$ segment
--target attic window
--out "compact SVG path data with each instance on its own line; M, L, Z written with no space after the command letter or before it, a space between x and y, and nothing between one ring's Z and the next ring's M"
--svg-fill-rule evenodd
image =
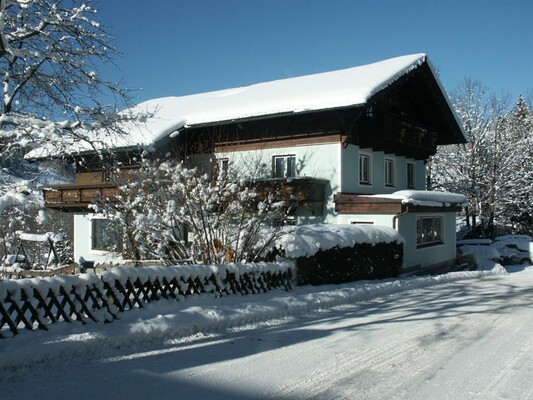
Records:
M374 106L368 106L366 109L366 117L373 118L374 116Z

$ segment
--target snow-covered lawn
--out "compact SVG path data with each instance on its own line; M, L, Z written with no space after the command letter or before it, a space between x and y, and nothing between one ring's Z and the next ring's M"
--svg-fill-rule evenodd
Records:
M280 291L250 296L230 296L220 299L204 296L189 298L184 301L151 303L144 309L122 313L122 320L106 325L56 324L47 332L22 332L17 338L0 340L0 392L5 399L55 398L204 399L309 399L367 399L388 398L411 399L524 399L533 397L533 338L533 268L519 267L507 274L501 267L485 272L460 272L432 277L413 277L394 280L355 283L336 286L300 287L289 293Z

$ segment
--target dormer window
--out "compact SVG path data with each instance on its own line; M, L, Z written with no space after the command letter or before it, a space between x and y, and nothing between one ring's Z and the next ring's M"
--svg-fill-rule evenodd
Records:
M296 155L284 155L282 156L274 156L272 166L273 164L273 169L272 174L274 178L283 178L294 177L296 174Z

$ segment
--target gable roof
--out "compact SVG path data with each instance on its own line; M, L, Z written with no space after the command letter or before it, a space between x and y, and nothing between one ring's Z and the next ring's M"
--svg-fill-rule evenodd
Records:
M425 64L429 66L432 74L440 89L464 137L461 124L454 112L450 102L425 54L414 54L389 59L366 65L340 70L255 84L249 86L177 97L164 97L146 101L126 111L147 115L147 119L122 127L128 135L104 139L106 146L116 148L152 144L184 128L190 128L264 117L297 113L329 110L364 105L376 94L389 86L403 76Z

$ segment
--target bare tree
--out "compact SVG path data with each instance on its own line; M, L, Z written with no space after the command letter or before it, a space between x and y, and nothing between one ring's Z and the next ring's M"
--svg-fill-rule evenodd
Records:
M45 142L52 143L54 147L62 149L75 141L83 140L94 141L92 132L116 128L117 107L122 107L127 99L126 92L117 85L102 78L97 68L105 63L111 63L115 50L109 43L110 39L105 30L93 18L97 10L91 6L92 1L58 0L0 0L0 71L3 95L1 102L0 130L3 156L10 155L16 149L24 152ZM113 105L102 105L102 98L112 99Z
M30 206L41 206L40 196L34 180L28 178L23 159L35 148L45 149L43 154L59 156L66 150L73 151L76 145L82 142L95 145L103 135L120 132L118 121L131 118L126 114L116 112L128 104L127 93L116 84L105 80L97 71L104 63L113 63L112 58L116 53L105 30L94 18L96 11L90 0L0 0L0 72L2 96L0 100L0 211L0 217L9 220L1 225L5 227L19 225ZM1 234L9 235L10 229ZM112 103L106 106L105 101Z

